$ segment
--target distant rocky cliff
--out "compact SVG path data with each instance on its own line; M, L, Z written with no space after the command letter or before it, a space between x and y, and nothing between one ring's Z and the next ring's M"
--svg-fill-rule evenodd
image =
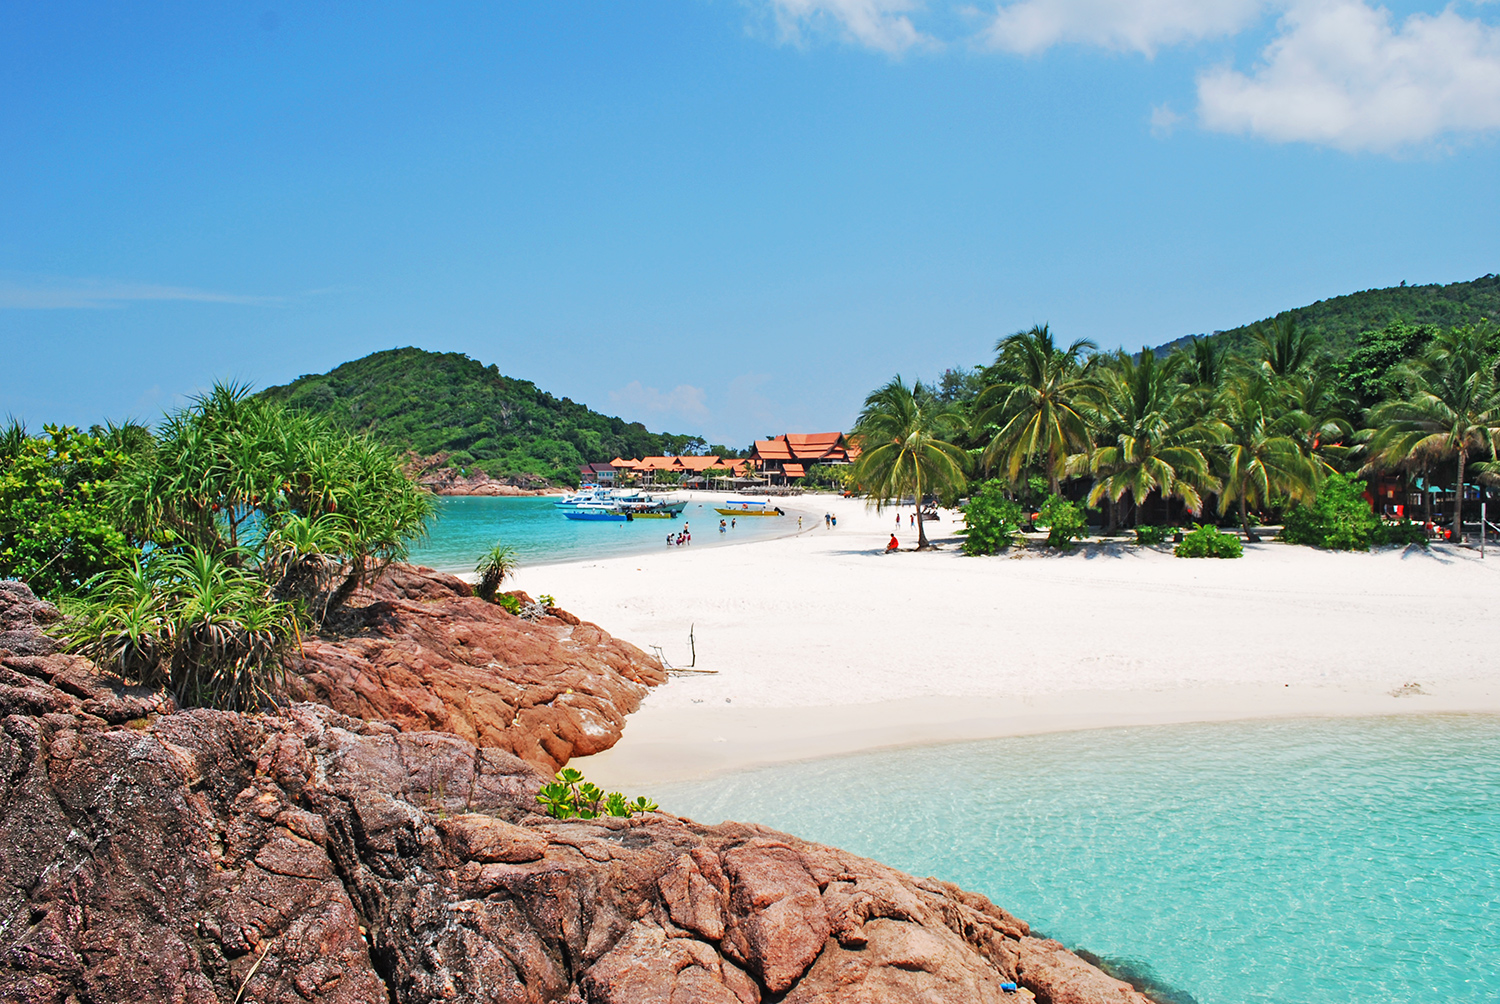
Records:
M0 588L0 658L0 1000L68 1003L102 1001L276 1004L458 1001L588 1004L998 1002L1033 999L1056 1004L1146 1004L1144 999L984 899L941 881L916 879L867 860L748 824L704 826L660 812L624 819L556 821L533 812L543 773L506 749L476 746L452 732L409 731L305 702L265 716L174 709L162 695L123 686L80 659L60 654L39 630L57 615L13 583ZM460 616L476 601L421 592L431 577L417 575L369 617L367 664L386 672L394 639L381 633L429 603L450 647L497 633L490 626L464 636ZM550 689L510 667L509 687ZM543 622L557 645L585 641ZM350 690L381 686L348 676ZM472 659L443 672L472 673Z

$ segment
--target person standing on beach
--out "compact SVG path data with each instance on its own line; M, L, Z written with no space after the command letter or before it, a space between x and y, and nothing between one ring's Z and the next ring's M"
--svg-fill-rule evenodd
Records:
M732 517L730 523L731 529L734 528L737 522L737 518Z
M803 523L803 519L800 515L798 518L798 526L799 530L802 529Z

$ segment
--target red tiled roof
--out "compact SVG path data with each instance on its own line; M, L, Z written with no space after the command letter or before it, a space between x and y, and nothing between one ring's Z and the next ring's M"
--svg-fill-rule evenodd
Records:
M696 472L701 472L709 468L722 466L719 456L684 456L676 458L683 468Z
M804 476L805 472L803 465L795 463L787 463L783 465L783 473L789 477L800 477Z

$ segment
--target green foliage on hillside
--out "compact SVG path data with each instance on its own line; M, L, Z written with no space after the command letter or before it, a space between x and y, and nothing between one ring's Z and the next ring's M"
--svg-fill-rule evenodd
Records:
M602 415L567 398L557 398L528 381L505 377L495 365L486 366L460 353L435 353L413 347L379 352L342 365L326 374L302 376L288 385L268 388L263 395L320 415L350 432L367 432L384 443L424 455L449 453L448 466L478 468L495 477L528 474L576 484L580 464L643 456L700 452L706 444L697 437L649 432L644 425Z
M1298 326L1321 335L1323 347L1338 357L1354 349L1362 333L1382 329L1396 321L1415 326L1451 327L1500 319L1500 275L1490 274L1471 281L1417 286L1399 286L1367 290L1323 300L1278 314L1277 319L1293 319ZM1255 332L1274 319L1268 318L1208 336L1222 349L1253 356L1255 349ZM1181 338L1154 349L1159 358L1188 343L1190 338Z

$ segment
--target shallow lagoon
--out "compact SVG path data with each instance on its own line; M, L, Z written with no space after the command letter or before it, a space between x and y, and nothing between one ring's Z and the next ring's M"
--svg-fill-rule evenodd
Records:
M1294 1001L1313 1004L1377 1001L1491 1002L1500 999L1500 720L1482 715L1378 719L1300 720L1091 731L889 751L758 769L652 791L665 809L701 820L750 819L984 892L1046 934L1160 981L1173 1001L1221 1004Z
M680 520L643 519L626 522L569 520L554 506L554 497L441 497L436 500L437 517L430 526L428 537L412 548L411 561L447 572L472 572L479 557L499 542L515 547L522 562L528 565L547 562L579 560L667 550L666 535L681 530L683 522L690 522L694 538L690 548L712 547L783 535L796 530L796 516L739 518L733 531L716 532L720 517L709 503L689 502Z

